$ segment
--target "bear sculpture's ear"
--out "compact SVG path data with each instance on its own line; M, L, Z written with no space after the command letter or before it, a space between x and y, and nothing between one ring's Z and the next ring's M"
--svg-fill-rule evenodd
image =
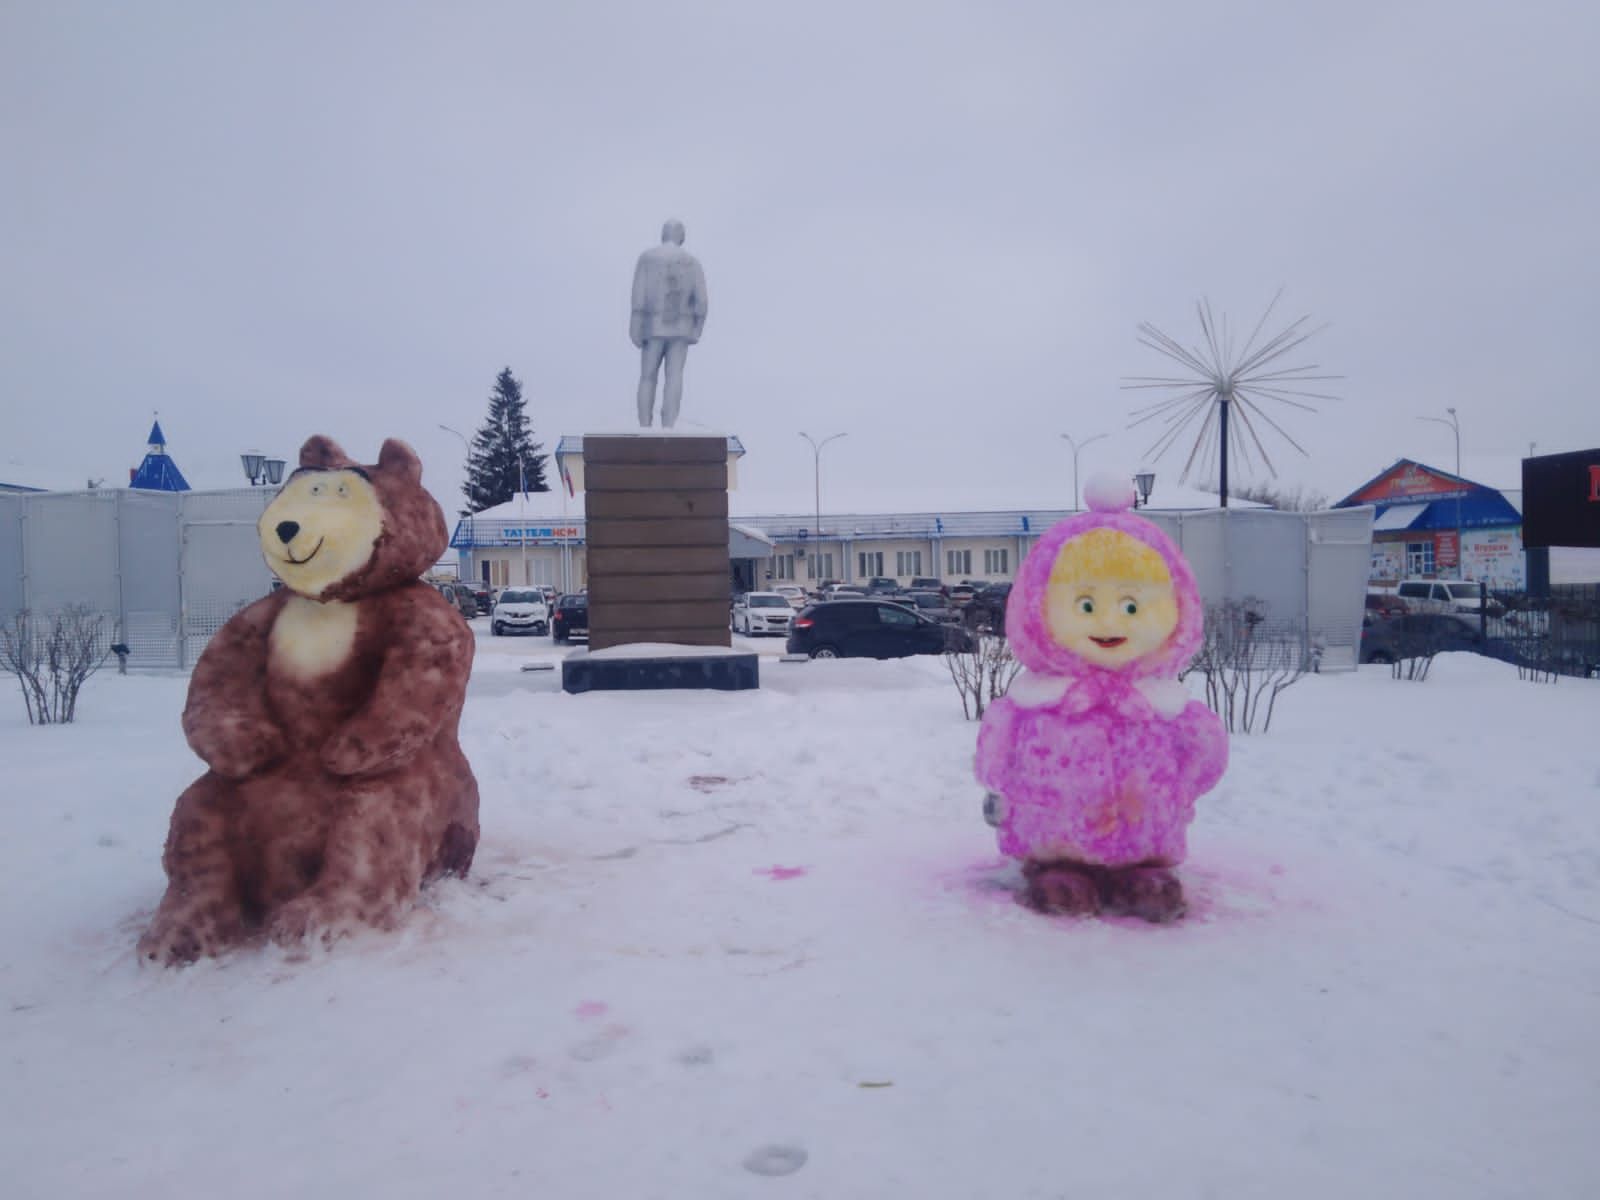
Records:
M408 444L398 439L390 438L383 443L378 460L378 468L384 472L398 474L412 483L419 483L423 474L419 458Z
M343 450L332 439L322 435L314 435L305 442L300 451L299 466L303 468L328 470L348 465L349 461Z

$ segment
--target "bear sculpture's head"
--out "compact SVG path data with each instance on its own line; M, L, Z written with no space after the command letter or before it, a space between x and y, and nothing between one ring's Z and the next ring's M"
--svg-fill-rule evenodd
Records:
M298 467L258 521L258 534L269 568L293 592L319 601L350 600L394 587L419 577L437 561L449 541L442 508L421 485L421 463L409 446L395 439L385 440L376 465L356 465L333 440L317 434L302 446Z

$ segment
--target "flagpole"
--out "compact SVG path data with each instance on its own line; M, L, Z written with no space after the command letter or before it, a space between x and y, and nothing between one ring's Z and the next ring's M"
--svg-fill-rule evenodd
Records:
M524 578L522 584L525 588L530 582L526 550L526 509L527 491L525 461L519 458L519 481L521 489L519 495L519 501L521 557L522 570Z

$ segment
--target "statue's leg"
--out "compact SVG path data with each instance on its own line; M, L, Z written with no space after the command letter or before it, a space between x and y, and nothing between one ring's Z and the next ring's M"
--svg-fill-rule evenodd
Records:
M640 427L649 428L654 414L657 376L666 344L660 339L647 339L641 349L641 370L637 400Z
M138 944L140 958L165 965L179 964L219 953L244 937L238 878L229 845L229 821L236 800L234 786L210 771L181 794L172 817L162 862L170 883L150 925Z
M392 783L385 777L347 782L335 808L340 814L328 833L321 872L315 884L280 907L268 917L268 935L281 945L296 945L314 933L326 944L363 927L393 929L415 902L424 872L439 840L430 820L432 801L420 802L414 792L417 782Z
M682 377L689 343L682 339L673 339L666 344L665 357L665 375L662 405L662 428L671 428L675 426L680 408L682 391Z

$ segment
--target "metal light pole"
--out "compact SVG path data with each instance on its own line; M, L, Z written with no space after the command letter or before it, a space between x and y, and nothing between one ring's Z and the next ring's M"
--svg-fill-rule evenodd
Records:
M437 427L444 431L452 434L462 441L467 455L467 462L470 470L471 445L466 436L456 429L438 422ZM475 531L475 524L469 524L469 538L472 538L471 542L473 553L476 553ZM458 561L457 568L457 577L460 578L460 567ZM466 520L472 523L472 516L467 516Z
M1461 477L1459 423L1456 407L1447 407L1448 419L1424 416L1417 419L1443 424L1452 429L1455 441L1455 473L1458 485L1455 502L1456 520L1456 578L1464 579L1464 548L1462 535L1460 490L1459 486Z
M1078 472L1079 456L1081 450L1096 441L1109 436L1105 434L1095 435L1087 439L1080 445L1068 434L1062 432L1061 437L1069 442L1073 452L1074 512L1079 510L1079 476Z
M822 449L831 442L847 435L843 431L818 441L805 432L800 432L800 436L810 444L814 452L814 491L816 534L819 544L821 535L820 508L820 457Z

